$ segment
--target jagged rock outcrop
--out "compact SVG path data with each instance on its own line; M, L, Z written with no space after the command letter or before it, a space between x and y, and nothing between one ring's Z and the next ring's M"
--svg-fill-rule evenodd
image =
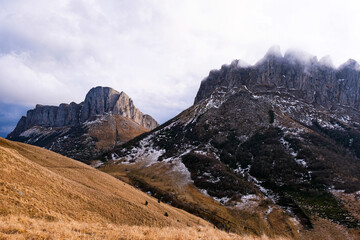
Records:
M60 106L52 106L36 105L35 109L29 110L26 116L23 116L19 121L16 127L13 132L9 134L8 138L10 139L15 137L21 134L21 133L34 126L51 127L55 127L74 126L79 125L79 115L81 108L82 104L77 104L73 102L69 104L60 104Z
M120 93L115 90L111 88L103 87L97 87L90 90L86 96L83 106L81 110L80 121L84 122L96 116L105 114L106 113L111 113L116 115L120 115L128 118L149 129L152 129L158 126L158 124L151 116L144 114L138 109L134 106L133 102L126 93L122 92Z
M238 60L233 61L230 65L223 65L220 70L214 70L210 71L209 76L202 81L200 88L195 99L195 104L210 96L213 91L220 86L229 88L245 86L252 91L277 91L288 92L300 99L304 100L308 103L316 104L328 109L335 108L339 105L345 105L360 110L360 69L359 65L356 61L351 59L338 68L334 68L329 58L324 58L318 61L316 57L310 55L303 52L291 50L286 52L283 57L279 49L275 47L270 49L263 59L258 62L254 66L242 67Z
M102 151L119 143L125 142L142 133L158 126L158 124L151 116L144 114L134 106L133 101L123 92L120 93L113 89L108 87L94 87L87 94L84 102L77 104L73 102L69 104L61 104L58 106L48 106L38 105L33 109L28 111L26 116L22 117L14 130L6 137L9 139L28 143L44 147L70 157L87 162Z

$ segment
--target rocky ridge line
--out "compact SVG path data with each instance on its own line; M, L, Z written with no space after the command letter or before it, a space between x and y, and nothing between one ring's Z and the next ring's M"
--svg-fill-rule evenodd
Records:
M151 130L159 125L151 116L144 114L138 109L136 108L131 99L126 93L122 92L120 93L112 88L99 86L91 89L87 94L84 102L77 104L73 102L69 104L61 104L58 106L52 106L36 105L35 109L29 110L26 115L21 118L13 132L9 134L8 139L20 135L21 133L34 126L47 127L52 127L77 126L89 120L95 120L97 116L103 115L107 113L126 117L146 128Z
M351 107L360 110L360 66L355 60L351 59L337 68L334 67L329 57L325 57L319 60L315 57L303 52L292 50L287 51L283 57L278 47L271 47L264 58L252 66L245 66L240 60L235 60L229 65L224 65L218 70L214 70L210 71L209 76L203 80L195 99L195 104L210 96L213 91L219 87L225 87L229 89L236 87L246 86L250 91L275 91L288 92L300 99L312 104L318 105L327 109L335 109L340 105Z

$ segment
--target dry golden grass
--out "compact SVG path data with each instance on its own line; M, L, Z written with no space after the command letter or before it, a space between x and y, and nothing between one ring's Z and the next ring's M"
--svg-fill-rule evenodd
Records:
M207 222L188 213L163 203L158 203L157 200L119 180L81 163L44 149L21 143L17 143L0 138L0 239L242 239L267 240L267 237L262 237L241 236L220 231ZM164 216L164 212L168 213L168 217Z
M180 227L184 226L211 225L201 219L185 212L162 203L142 192L106 174L81 163L44 149L24 144L13 142L0 138L0 216L26 216L32 218L45 219L49 221L67 221L72 220L84 222L90 222L154 226L163 227L167 226ZM170 217L163 216L166 211ZM149 205L144 205L146 200Z
M351 193L351 194L340 191L334 191L333 193L337 198L341 199L345 207L352 215L353 216L360 221L360 201L356 199L356 197L355 193Z
M109 149L114 146L114 143L122 143L126 142L135 137L150 130L142 126L130 119L125 117L113 115L106 115L103 121L89 126L89 135L97 139L96 147L100 150L105 150Z
M0 217L0 239L100 239L112 239L131 240L135 239L142 240L163 240L167 239L182 240L197 240L201 239L212 240L220 239L225 240L269 240L268 237L241 236L224 232L214 228L201 226L195 227L186 227L180 228L170 227L158 228L160 227L137 226L107 224L91 223L92 224L73 221L67 222L52 222L24 217ZM279 240L287 240L284 238L275 238Z
M348 229L343 226L340 225L332 222L331 221L326 219L318 218L314 223L314 229L306 231L305 230L299 238L299 240L320 240L324 239L329 240L360 240L360 230L358 229Z
M282 210L274 206L272 212L267 217L266 221L264 215L268 208L268 205L259 206L254 210L249 208L241 210L224 206L210 197L203 194L191 183L184 183L184 177L179 173L172 171L170 166L161 162L148 166L145 162L139 161L133 164L111 164L103 166L100 170L109 174L126 182L131 183L131 178L144 182L162 191L167 192L174 193L177 199L187 204L195 206L203 212L205 212L202 217L208 219L209 215L219 221L223 222L233 231L240 234L244 233L260 235L264 234L275 237L275 236L298 237L297 227Z
M108 175L81 163L43 149L36 147L0 139L0 202L0 215L23 215L35 218L47 219L52 221L71 220L106 223L125 224L133 225L137 224L162 227L167 226L192 226L200 224L208 226L208 223L185 212L181 211L163 203L159 204L157 200L138 190ZM166 211L170 217L163 216ZM145 206L145 201L149 203Z

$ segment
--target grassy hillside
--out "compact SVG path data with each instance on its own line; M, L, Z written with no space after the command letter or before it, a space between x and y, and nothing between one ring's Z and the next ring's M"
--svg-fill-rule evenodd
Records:
M219 239L224 240L275 240L266 236L258 237L245 235L241 236L220 231L211 227L167 227L161 228L157 227L105 224L74 222L49 222L42 220L37 220L25 218L18 219L11 218L4 221L1 217L0 222L0 239L110 239L133 240L139 239L144 240L197 240L201 239L206 240L215 240ZM276 240L287 240L284 238L276 238Z
M126 117L115 115L106 115L101 118L101 121L95 121L91 124L87 125L89 129L89 136L97 140L96 145L96 150L101 151L111 149L115 144L119 144L124 143L145 132L150 130L144 127L132 120Z
M134 188L106 174L81 163L35 146L9 141L0 137L0 239L43 238L71 238L146 239L168 238L181 239L215 239L243 239L235 235L230 235L215 229L207 222L190 214L161 202Z
M278 238L281 236L291 237L297 234L289 226L296 223L291 223L289 218L277 207L274 205L270 214L265 215L261 212L266 212L268 208L263 200L255 201L250 201L242 206L230 206L228 207L221 204L210 197L201 193L192 183L183 183L182 176L175 172L169 167L160 162L152 165L149 167L141 166L142 161L133 164L105 165L100 168L100 170L110 174L122 180L139 187L144 191L150 191L154 196L162 199L167 202L171 202L172 205L183 209L195 215L199 216L212 222L220 228L241 234L245 233L258 236L264 234ZM264 221L265 216L268 221Z

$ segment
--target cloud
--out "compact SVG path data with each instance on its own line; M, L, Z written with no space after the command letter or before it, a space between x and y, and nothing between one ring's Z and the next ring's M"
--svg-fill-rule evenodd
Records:
M25 115L28 108L28 106L24 106L15 104L11 104L0 102L0 137L6 137L15 127L21 116Z
M6 137L8 133L9 133L14 130L14 129L16 125L7 125L5 126L0 126L0 137Z
M1 85L0 92L2 100L12 100L13 102L28 103L31 98L31 103L38 102L45 102L54 97L62 94L58 91L63 87L63 83L51 74L45 72L37 71L27 65L27 61L29 61L29 56L25 54L18 55L16 54L9 54L0 56L0 73Z
M354 54L360 52L360 30L357 25L360 20L360 16L357 12L357 1L312 1L258 0L226 1L206 0L192 1L156 0L150 1L136 0L106 1L64 0L55 1L39 0L33 1L16 0L12 1L0 1L0 101L10 103L33 106L37 103L58 105L63 102L81 102L90 88L101 85L112 87L119 91L125 91L142 111L152 115L162 123L192 104L201 80L206 77L209 71L238 58L253 65L262 57L270 46L277 44L284 50L291 48L302 49L320 58L330 54L336 67L349 58L357 58Z

